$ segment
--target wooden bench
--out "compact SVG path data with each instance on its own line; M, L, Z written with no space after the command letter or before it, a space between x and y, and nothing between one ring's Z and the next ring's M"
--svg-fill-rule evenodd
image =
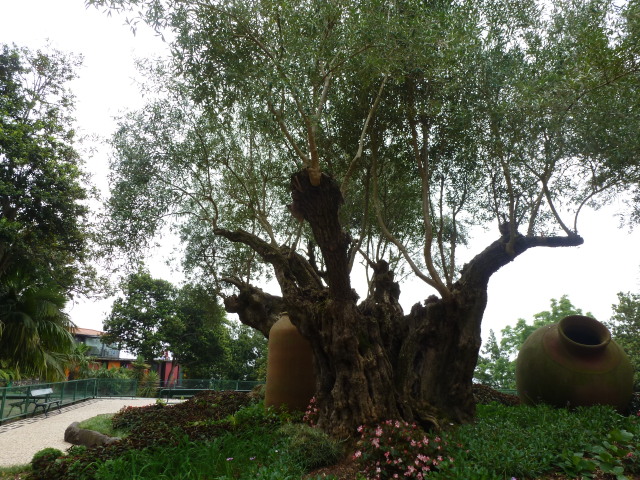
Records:
M43 389L30 390L30 397L35 406L34 405L33 415L36 414L38 409L41 408L43 413L47 416L48 412L53 405L57 406L59 412L60 414L60 407L61 399L51 399L51 395L53 394L53 388L43 388Z
M26 394L16 395L9 395L6 397L17 401L9 402L10 407L9 416L14 408L18 408L21 414L27 414L30 403L34 405L33 414L35 415L38 409L42 409L42 412L47 416L48 412L53 405L56 405L59 410L61 401L60 399L50 399L53 392L53 388L43 388L39 389L28 389Z

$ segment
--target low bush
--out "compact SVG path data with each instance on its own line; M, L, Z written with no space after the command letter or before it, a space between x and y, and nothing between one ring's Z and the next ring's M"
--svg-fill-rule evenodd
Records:
M65 454L61 450L54 448L46 448L35 453L31 461L32 473L31 475L34 480L48 480L45 472L48 467L60 457L61 457Z
M280 431L286 439L286 447L288 456L305 471L335 464L343 457L343 445L339 442L334 440L321 430L309 426L303 423L287 423L281 427Z
M240 427L251 425L279 425L287 421L288 416L285 412L277 410L273 408L266 408L263 402L256 403L252 403L246 406L242 407L236 412L225 419L230 422L233 426Z
M454 460L446 453L447 442L437 435L429 435L416 425L396 420L388 420L374 426L362 426L357 429L362 434L356 445L357 450L354 455L354 459L361 463L363 473L367 480L376 480L396 478L425 479L431 473L447 467Z

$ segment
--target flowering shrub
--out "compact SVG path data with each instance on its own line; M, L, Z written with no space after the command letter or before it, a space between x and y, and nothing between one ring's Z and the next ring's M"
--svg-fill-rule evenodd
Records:
M303 417L303 422L307 424L312 427L316 427L319 415L319 409L318 409L315 396L312 397L305 413Z
M445 455L446 443L438 436L430 437L421 429L414 424L410 424L406 422L389 420L373 427L363 426L357 427L361 436L357 443L354 458L361 463L366 480L397 479L423 479L432 471L439 470L446 465L452 463L453 459Z

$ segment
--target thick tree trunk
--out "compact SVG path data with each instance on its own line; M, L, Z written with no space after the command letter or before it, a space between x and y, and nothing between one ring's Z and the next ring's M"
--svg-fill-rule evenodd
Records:
M399 288L384 260L374 266L373 292L360 304L350 285L348 259L349 239L340 226L338 214L342 199L337 182L323 174L318 185L311 185L307 171L292 176L292 212L298 219L308 221L326 265L325 287L309 265L305 266L302 259L247 236L246 232L220 232L227 238L249 244L274 266L283 294L281 303L256 289L241 288L241 294L228 300L227 306L240 314L241 319L265 332L276 317L279 308L287 310L292 321L312 344L318 381L316 397L320 411L319 425L333 435L344 438L352 436L358 426L393 419L402 419L428 428L470 421L475 416L475 406L472 391L472 378L481 342L480 327L487 300L487 285L492 274L529 248L539 246L568 246L582 244L582 239L577 235L565 237L510 237L508 232L465 265L448 298L429 297L423 304L418 304L405 316L398 302ZM268 302L266 310L260 307L261 298Z
M291 319L313 344L319 381L317 395L320 408L320 425L337 436L350 437L358 425L391 419L415 421L426 427L438 426L444 421L460 422L472 420L475 411L471 388L471 380L481 342L480 324L486 301L486 287L472 293L456 292L447 302L433 298L423 306L418 305L405 317L398 303L399 289L384 261L375 267L374 294L359 306L350 285L347 260L348 240L338 221L338 210L342 200L337 184L329 176L323 176L320 185L312 186L305 173L301 172L292 178L293 212L309 222L326 264L328 289L314 299L307 296L285 300Z
M407 319L411 327L404 340L395 372L402 389L402 396L407 399L412 409L415 420L424 425L430 423L436 426L441 426L445 423L461 423L471 421L475 414L475 404L472 393L472 378L481 344L480 325L486 302L486 289L475 292L456 292L453 297L447 300L432 298L427 300L424 305L415 305Z

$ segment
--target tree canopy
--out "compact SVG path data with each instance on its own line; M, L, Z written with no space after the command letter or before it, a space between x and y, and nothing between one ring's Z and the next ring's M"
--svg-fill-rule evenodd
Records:
M148 361L163 357L169 350L168 337L171 331L178 329L182 330L183 326L180 322L177 305L177 289L169 282L165 280L152 278L147 271L142 270L131 274L123 280L121 285L122 297L116 299L112 306L111 312L103 323L105 334L103 338L104 342L117 344L127 351Z
M250 331L248 327L230 324L216 296L201 285L185 285L178 288L168 281L152 277L147 270L141 268L136 272L130 274L121 282L121 296L115 300L110 313L104 321L104 342L116 344L147 362L170 354L176 363L182 366L189 378L220 378L236 380L255 380L264 375L264 366L266 342L263 336Z
M578 213L587 205L596 206L636 184L638 175L636 128L638 124L637 6L633 3L620 8L604 0L582 2L416 1L274 1L88 0L92 4L131 10L133 18L170 33L172 56L166 63L148 65L151 91L155 88L160 98L123 119L114 139L110 232L114 243L142 248L173 218L185 244L185 263L192 273L216 284L228 310L266 334L283 309L313 345L318 377L319 425L347 437L356 425L386 418L401 418L429 425L472 419L474 410L471 381L480 346L480 327L486 302L486 287L492 274L530 248L577 246L584 242L578 231ZM424 281L426 301L405 315L398 302L400 289L393 276L406 270ZM493 225L497 238L463 267L457 262L457 248L468 241L469 225ZM369 291L360 303L350 283L356 260L366 266ZM254 283L266 273L276 279L281 295L267 294Z
M0 45L0 373L9 378L25 375L47 379L64 378L64 365L74 344L69 329L72 325L63 308L73 291L84 291L92 279L88 244L87 199L80 159L74 145L73 112L73 96L68 89L68 83L75 78L80 59L55 51L34 51L14 46Z
M640 294L636 294L629 292L618 292L618 304L612 304L613 314L607 325L611 332L612 336L615 340L624 350L630 358L635 370L634 381L636 390L640 384Z
M88 261L87 195L80 166L80 158L74 147L73 110L73 96L66 85L76 77L75 71L81 60L57 51L49 53L0 45L0 280L13 269L27 270L37 277L51 278L65 291L79 288L84 279L81 274Z

